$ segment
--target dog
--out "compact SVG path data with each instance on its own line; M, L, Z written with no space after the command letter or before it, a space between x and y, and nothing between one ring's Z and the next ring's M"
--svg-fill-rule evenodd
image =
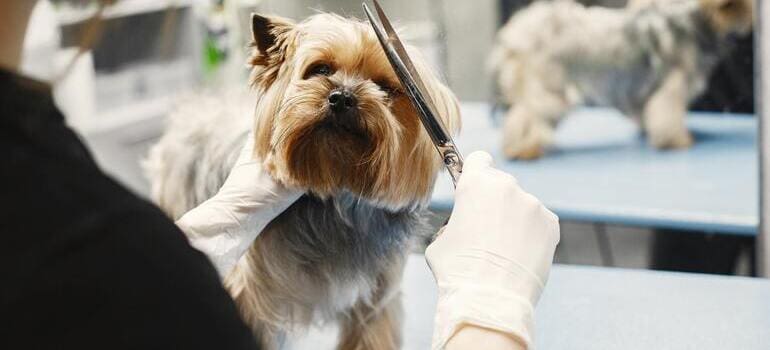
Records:
M321 322L336 322L340 325L339 349L400 349L401 310L399 284L411 242L426 230L427 207L436 177L443 164L368 23L320 12L297 24L282 17L252 15L254 37L251 82L256 95L255 119L247 118L240 98L201 98L173 113L167 131L151 151L147 162L154 200L174 219L213 195L223 183L251 129L254 135L254 156L275 179L288 186L306 189L306 194L268 225L224 282L263 349L278 349L293 332ZM459 102L413 47L407 47L444 124L455 133L460 128Z
M622 9L587 7L570 0L558 0L546 2L537 2L517 13L499 31L490 60L502 98L510 106L503 124L503 153L510 159L534 159L542 156L551 143L556 125L573 106L582 103L612 107L640 122L650 144L659 149L687 148L694 142L684 122L689 102L704 91L711 71L728 48L731 37L747 34L753 26L753 0L635 0Z

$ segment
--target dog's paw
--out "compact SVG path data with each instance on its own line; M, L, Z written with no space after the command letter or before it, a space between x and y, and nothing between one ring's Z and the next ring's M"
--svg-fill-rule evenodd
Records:
M536 119L526 118L508 118L504 126L503 135L503 153L508 159L529 160L533 160L543 156L548 145L550 145L553 135L553 127L544 122Z
M649 136L649 143L653 146L658 149L683 149L691 147L693 143L693 137L688 131L684 131L684 132L672 135L666 134L661 135L652 133Z
M537 144L534 144L523 147L512 147L508 146L504 147L503 152L505 156L509 159L522 160L532 160L537 159L543 156L544 152L544 146Z

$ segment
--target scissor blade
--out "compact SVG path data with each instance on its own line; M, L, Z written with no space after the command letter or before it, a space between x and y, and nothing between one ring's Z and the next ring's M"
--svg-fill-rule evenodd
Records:
M424 85L407 54L399 38L376 0L374 4L385 29L379 27L367 5L363 4L364 10L396 74L404 86L407 95L412 101L427 132L437 146L453 143L451 138L442 122L438 117L434 104ZM398 53L399 48L403 54Z
M377 0L373 0L373 3L381 24L389 39L388 42L393 48L398 57L400 58L411 77L419 88L421 92L427 92L426 86L425 86L407 52L396 32ZM430 96L425 96L426 102L430 103L430 106L435 113L435 106Z
M456 185L462 170L462 157L457 150L451 137L442 122L438 117L435 106L407 53L404 47L384 13L376 0L373 0L380 19L385 26L384 30L380 27L366 4L362 4L364 11L370 22L392 67L405 89L407 95L418 112L421 123L434 144Z

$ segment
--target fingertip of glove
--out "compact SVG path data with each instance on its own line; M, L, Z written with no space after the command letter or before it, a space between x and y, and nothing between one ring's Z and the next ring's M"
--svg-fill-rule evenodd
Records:
M493 165L494 161L491 155L484 151L475 151L468 156L464 162L464 168L489 167Z

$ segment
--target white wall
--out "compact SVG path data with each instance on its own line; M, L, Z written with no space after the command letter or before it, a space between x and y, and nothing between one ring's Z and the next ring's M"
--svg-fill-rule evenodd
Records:
M496 1L489 0L477 1L455 0L443 1L448 25L448 76L451 88L464 100L489 101L493 90L493 82L486 68L487 57L492 47L498 23L498 9Z

